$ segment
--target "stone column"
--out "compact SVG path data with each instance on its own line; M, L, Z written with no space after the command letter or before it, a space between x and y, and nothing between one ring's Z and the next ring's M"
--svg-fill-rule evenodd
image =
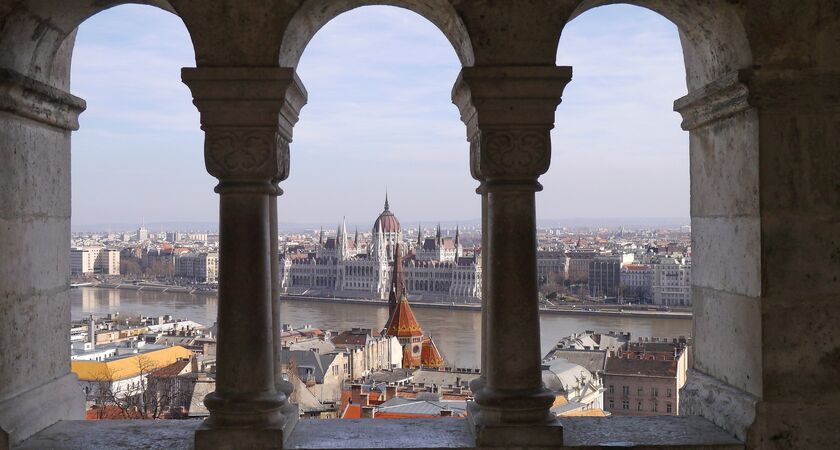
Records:
M548 66L492 66L464 68L456 82L453 98L467 127L473 176L481 182L484 257L483 314L483 382L476 383L476 401L470 411L478 446L556 446L562 444L562 428L549 411L555 397L542 384L536 263L536 226L535 193L542 190L537 178L548 169L550 160L550 131L553 127L555 110L560 101L563 89L571 78L571 68Z
M277 181L287 178L289 167L289 146L292 128L306 97L305 90L292 69L256 67L220 67L216 68L185 68L181 76L190 88L201 115L202 128L205 132L205 161L208 172L220 180L215 190L220 194L220 245L217 367L216 390L204 399L210 416L196 433L196 448L282 448L298 416L284 415L288 401L286 393L278 389L275 377L275 324L272 291L272 233L271 204L278 193Z
M282 319L280 311L280 285L278 231L278 198L283 192L279 186L275 186L275 193L270 196L269 204L270 210L270 237L269 242L270 246L272 289L271 293L272 301L272 323L274 344L274 366L275 386L278 392L282 392L289 399L294 389L293 384L283 378L282 365L282 346L280 342L282 331ZM298 407L288 402L283 408L284 414L297 417L298 413ZM278 183L283 180L274 181Z
M69 277L70 219L70 149L71 131L79 128L78 116L86 107L84 100L14 71L0 68L0 246L7 257L0 259L0 399L0 449L15 445L60 420L80 420L84 418L85 400L75 374L71 373L68 355L70 343L68 328L70 321Z

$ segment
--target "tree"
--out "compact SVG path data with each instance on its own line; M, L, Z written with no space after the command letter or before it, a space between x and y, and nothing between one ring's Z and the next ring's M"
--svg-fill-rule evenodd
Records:
M140 264L140 260L138 258L129 257L125 258L121 258L120 263L120 273L123 275L127 275L136 277L142 275L143 271Z

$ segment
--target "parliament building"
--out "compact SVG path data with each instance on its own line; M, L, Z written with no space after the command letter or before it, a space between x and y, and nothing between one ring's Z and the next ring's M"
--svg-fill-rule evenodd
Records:
M479 256L476 251L470 256L466 256L457 230L454 238L443 236L439 225L435 237L423 237L419 228L416 241L406 242L399 221L391 210L386 196L384 209L373 224L371 242L365 246L360 243L357 235L351 238L348 234L344 223L338 226L335 237L324 238L322 232L317 250L303 253L283 252L280 256L280 280L282 289L287 293L317 296L388 299L390 287L396 260L401 260L405 286L414 299L428 301L445 301L457 299L479 299L481 291L481 265ZM395 258L397 244L411 250L401 258Z

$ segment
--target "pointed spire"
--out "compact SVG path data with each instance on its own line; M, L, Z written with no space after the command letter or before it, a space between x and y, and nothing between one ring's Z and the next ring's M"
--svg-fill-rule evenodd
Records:
M439 222L437 226L436 237L438 241L440 241L442 237L441 230L441 226Z
M456 247L459 243L459 226L457 223L456 225L455 243Z
M418 247L421 247L423 243L422 240L422 230L421 225L422 224L418 223L418 227L417 242Z
M355 228L354 244L358 249L358 241L359 237L358 232L358 227Z
M385 199L384 208L385 211L389 211L389 205L387 189L386 187Z
M323 226L322 225L320 229L319 244L321 246L323 246L323 242L324 236Z

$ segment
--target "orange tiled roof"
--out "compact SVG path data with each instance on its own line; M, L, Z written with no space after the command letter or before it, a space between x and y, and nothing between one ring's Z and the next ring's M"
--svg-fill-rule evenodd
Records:
M131 409L126 409L124 410L114 405L110 405L106 406L95 406L85 412L85 420L109 420L132 419L142 419L143 417L141 413L137 410Z
M421 363L423 367L436 368L440 368L445 364L442 356L431 338L425 338L422 343L421 358Z
M385 335L399 337L407 337L422 336L423 332L409 304L407 296L404 291L400 302L398 302L393 314L388 323Z

